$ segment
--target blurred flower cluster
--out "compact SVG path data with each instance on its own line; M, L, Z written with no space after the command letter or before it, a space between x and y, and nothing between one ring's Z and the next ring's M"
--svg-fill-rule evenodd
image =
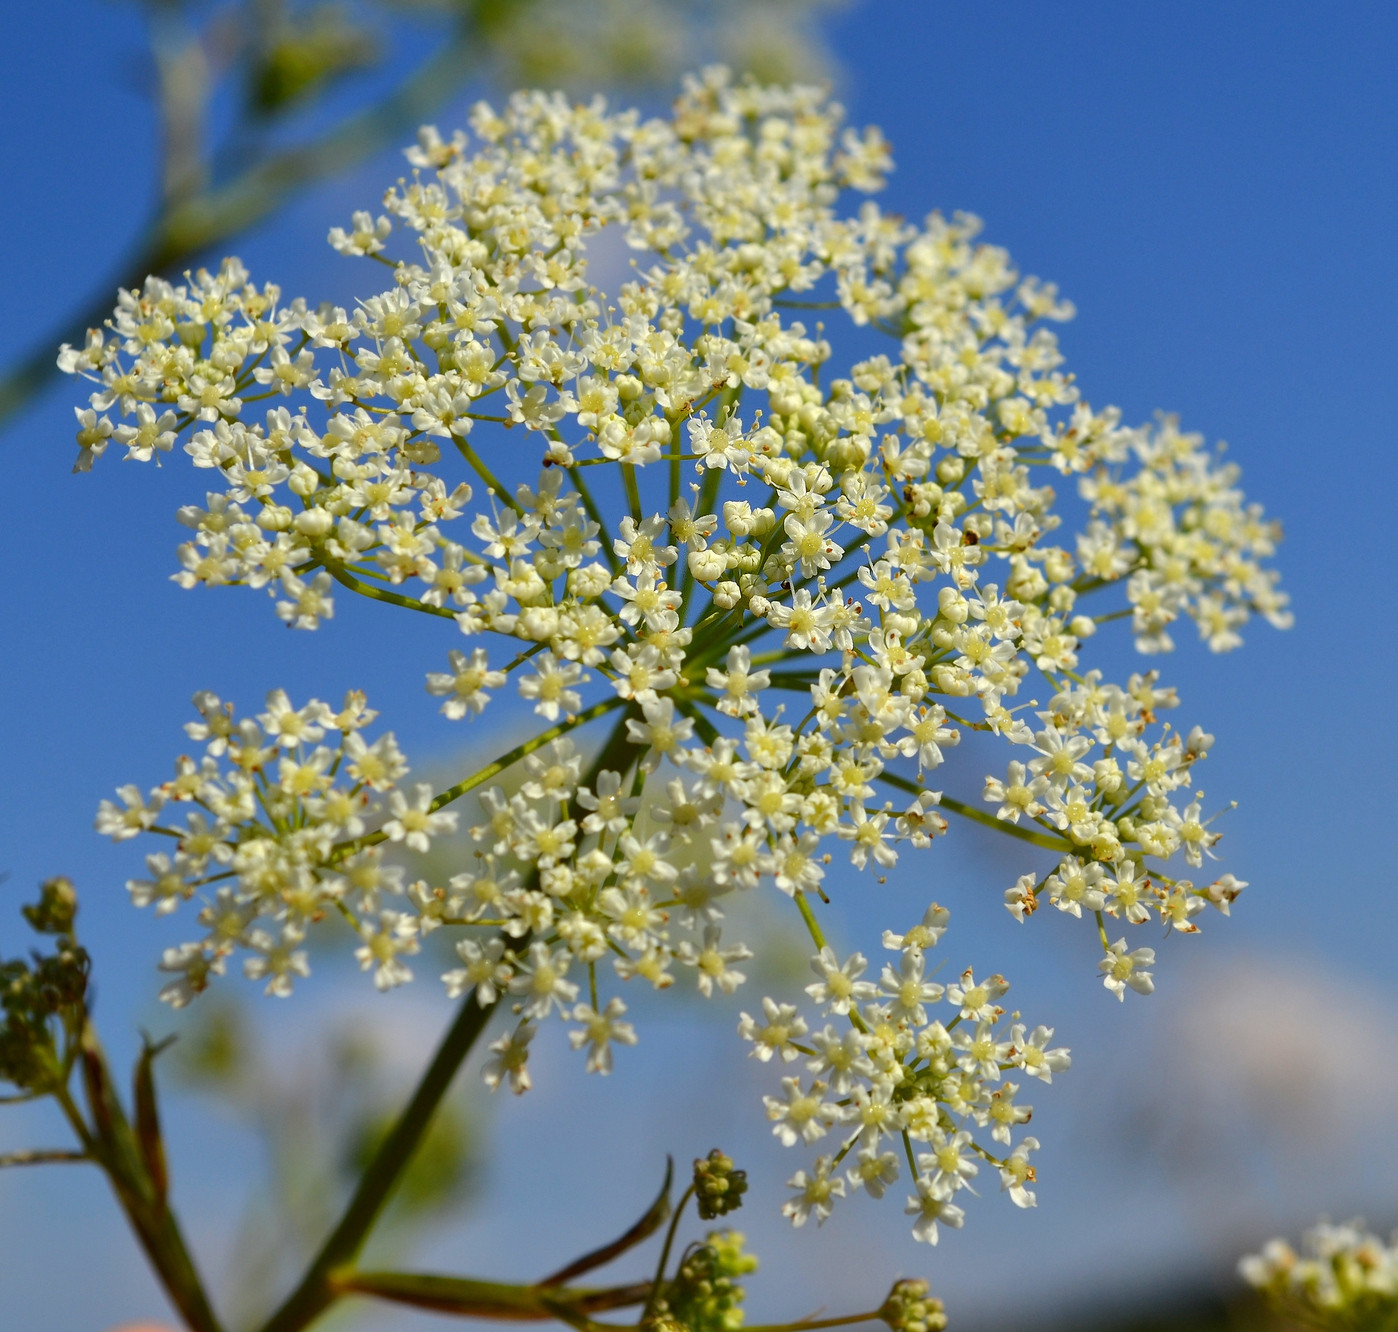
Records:
M1283 1239L1270 1240L1260 1253L1245 1257L1238 1266L1241 1276L1264 1295L1279 1313L1305 1326L1342 1332L1377 1332L1398 1327L1398 1235L1387 1245L1357 1221L1339 1225L1323 1222L1306 1234L1301 1256Z

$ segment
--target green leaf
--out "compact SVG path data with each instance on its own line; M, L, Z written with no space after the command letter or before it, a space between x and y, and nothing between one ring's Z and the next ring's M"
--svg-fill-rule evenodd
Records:
M153 1070L154 1059L175 1040L172 1036L154 1045L143 1033L143 1048L135 1069L133 1079L134 1126L137 1146L159 1202L164 1204L168 1191L168 1173L160 1126Z

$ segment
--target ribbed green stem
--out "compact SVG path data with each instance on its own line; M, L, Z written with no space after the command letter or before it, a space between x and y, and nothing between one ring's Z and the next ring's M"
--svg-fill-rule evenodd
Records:
M100 1166L164 1290L192 1332L222 1332L175 1216L144 1167L132 1129L118 1099L97 1034L89 1021L84 1023L80 1060L91 1122L84 1118L65 1086L54 1095L85 1151Z
M480 1006L473 991L467 997L408 1105L375 1153L336 1228L324 1244L298 1287L264 1325L262 1332L295 1332L306 1327L338 1297L339 1292L330 1279L330 1273L351 1261L360 1250L459 1069L486 1026L495 1004Z

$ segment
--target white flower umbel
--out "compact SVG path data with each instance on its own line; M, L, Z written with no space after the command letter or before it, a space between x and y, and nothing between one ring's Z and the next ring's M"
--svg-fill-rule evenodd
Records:
M882 1194L907 1161L920 1237L962 1223L959 1195L981 1162L1021 1207L1034 1201L1020 1088L1067 1068L1067 1053L1002 1008L1002 976L934 980L925 958L947 927L943 908L888 943L900 957L878 969L825 943L815 905L947 835L949 818L970 818L1039 850L1004 898L1022 925L1046 902L1092 928L1106 988L1150 993L1155 951L1108 937L1157 920L1186 934L1209 903L1226 914L1243 883L1229 874L1198 887L1171 867L1201 868L1219 840L1196 776L1213 738L1160 720L1179 700L1152 670L1114 683L1090 662L1098 632L1129 618L1138 650L1159 654L1189 620L1214 652L1233 648L1250 616L1289 621L1269 558L1280 533L1238 490L1238 473L1167 417L1140 429L1083 402L1048 325L1072 313L1053 287L1020 276L968 215L906 223L866 198L892 164L881 135L841 130L841 110L816 89L740 86L713 69L689 81L668 119L533 92L471 113L471 134L423 131L407 177L330 242L384 282L348 312L253 285L239 261L121 294L113 320L60 363L97 384L79 420L80 469L113 445L140 462L182 447L210 488L182 510L178 584L262 587L287 625L314 631L347 592L439 621L444 643L420 668L449 722L470 721L511 688L538 714L537 734L445 790L401 786L408 767L390 735L368 742L363 699L295 708L278 693L255 721L203 694L191 735L207 748L151 793L123 786L98 823L113 838L166 837L132 896L164 912L197 895L203 937L165 954L171 1002L186 1003L241 950L249 973L280 995L308 970L307 932L327 917L349 920L359 962L381 989L407 980L422 934L455 930L462 964L444 977L449 991L512 1007L519 1025L493 1044L486 1079L524 1090L536 1024L560 1017L597 1073L637 1037L611 987L626 981L734 993L753 949L725 933L724 897L763 886L792 900L815 947L809 1014L789 995L765 999L740 1029L784 1083L766 1103L779 1137L827 1149L793 1180L792 1220L822 1219L847 1187ZM468 861L446 884L409 883L380 857L385 841L421 852L454 826L453 800L474 789L483 809ZM995 737L1005 753L969 792L931 789L932 774L969 730ZM608 294L591 281L588 257L604 234L634 251L635 275ZM838 364L842 329L888 340L864 359ZM523 783L491 784L519 764Z

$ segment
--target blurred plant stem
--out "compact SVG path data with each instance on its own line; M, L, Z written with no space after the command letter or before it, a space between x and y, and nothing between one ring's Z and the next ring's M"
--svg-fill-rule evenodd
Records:
M107 1060L90 1020L84 1020L81 1031L79 1059L88 1112L85 1116L65 1086L55 1088L54 1095L87 1156L104 1171L121 1207L166 1292L192 1332L221 1332L221 1325L213 1311L166 1194L162 1152L153 1156L148 1132L141 1131L142 1067L149 1071L150 1048L144 1052L137 1073L137 1125L135 1130L125 1113L108 1070Z
M487 37L502 0L462 0L448 37L438 50L383 99L348 116L306 144L258 153L226 181L212 181L205 134L206 112L214 82L209 57L209 34L192 29L181 0L150 0L152 47L158 78L162 143L161 198L131 254L120 263L114 280L105 277L81 312L56 338L49 335L0 380L0 422L21 407L55 373L54 350L58 340L81 343L87 328L100 325L111 309L113 287L138 287L147 275L175 271L216 245L280 210L293 195L383 150L432 113L465 81L473 69L475 49ZM267 114L250 108L247 119ZM533 0L513 0L524 9Z
M311 1245L335 1225L338 1204L356 1183L396 1121L401 1105L390 1106L405 1031L365 1024L362 1010L345 1011L325 1034L270 1058L247 1006L226 996L205 996L171 1055L170 1070L186 1089L234 1112L261 1144L265 1157L265 1182L250 1197L231 1247L229 1269L238 1275L218 1300L230 1325L249 1328L266 1315L266 1291L285 1290L314 1254ZM441 1105L399 1182L375 1233L378 1258L399 1252L429 1217L470 1198L482 1105L467 1110L459 1096Z

